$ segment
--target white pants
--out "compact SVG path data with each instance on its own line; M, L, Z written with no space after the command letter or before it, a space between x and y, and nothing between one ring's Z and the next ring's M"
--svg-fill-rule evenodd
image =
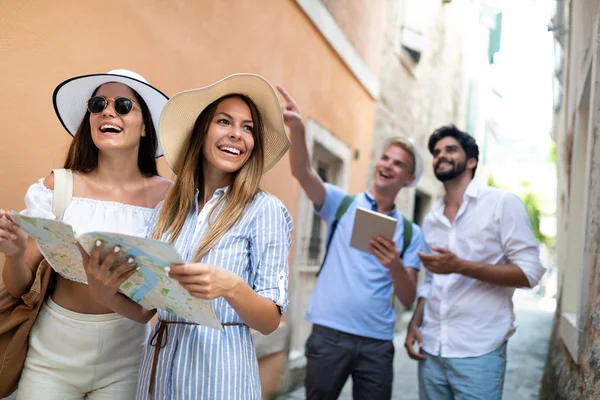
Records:
M82 399L97 400L127 400L135 398L140 361L150 328L150 324L141 324L116 314L95 315L76 313L59 306L49 298L41 309L30 334L28 351L24 369L18 386L17 400L78 400Z

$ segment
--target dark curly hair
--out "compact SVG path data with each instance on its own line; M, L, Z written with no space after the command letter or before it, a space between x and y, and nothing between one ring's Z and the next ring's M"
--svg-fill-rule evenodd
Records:
M479 157L479 148L474 138L469 134L458 129L452 124L443 126L434 131L431 135L428 142L428 149L433 156L434 149L437 143L442 139L446 137L452 137L457 140L464 151L467 159L473 158L478 161ZM477 168L477 164L472 172L472 177L474 177Z

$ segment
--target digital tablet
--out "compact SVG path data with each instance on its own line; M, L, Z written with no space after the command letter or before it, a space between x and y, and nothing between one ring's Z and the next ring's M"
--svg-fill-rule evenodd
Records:
M397 219L362 207L357 207L351 238L350 246L359 250L366 252L371 253L369 244L372 239L378 236L383 236L392 242L397 223Z

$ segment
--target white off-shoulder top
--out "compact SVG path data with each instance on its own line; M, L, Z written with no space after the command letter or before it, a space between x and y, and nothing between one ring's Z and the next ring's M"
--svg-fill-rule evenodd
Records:
M154 209L137 206L111 201L106 201L77 197L73 197L64 213L63 222L69 224L77 234L95 231L99 231L124 234L141 237L145 237L150 219ZM42 177L37 183L30 186L25 197L26 209L21 212L22 215L51 219L57 219L52 211L53 191L44 186Z

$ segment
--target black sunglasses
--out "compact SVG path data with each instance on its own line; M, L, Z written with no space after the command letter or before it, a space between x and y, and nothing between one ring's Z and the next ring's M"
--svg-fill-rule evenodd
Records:
M114 109L117 114L124 115L128 114L137 104L133 100L123 97L118 97L114 99L110 98L106 98L101 96L95 96L86 101L88 111L93 114L97 114L103 111L108 105L108 101L112 99Z

